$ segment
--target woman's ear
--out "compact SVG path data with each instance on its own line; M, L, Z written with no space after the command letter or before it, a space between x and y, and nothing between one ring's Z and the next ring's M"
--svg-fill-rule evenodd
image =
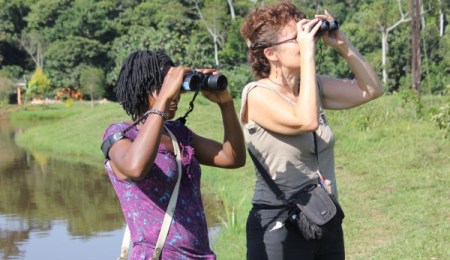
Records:
M269 48L265 48L263 52L265 56L268 60L273 62L278 61L278 57L276 56L276 52L274 48L270 47Z

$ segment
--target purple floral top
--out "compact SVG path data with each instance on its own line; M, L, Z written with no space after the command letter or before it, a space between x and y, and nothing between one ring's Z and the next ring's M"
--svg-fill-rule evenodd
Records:
M105 162L105 168L120 202L124 216L129 227L133 244L131 259L148 259L152 256L166 210L178 176L178 170L175 156L172 152L168 151L164 145L160 145L155 161L151 170L144 178L138 181L117 179L107 159ZM173 133L177 137L182 156L182 175L177 203L173 218L165 244L162 251L161 259L216 259L210 248L208 237L208 233L204 209L201 198L200 186L201 168L195 157L193 148L190 144L192 133L187 127L177 121L166 121L165 124ZM104 135L103 139L116 132L124 129L130 125L129 123L117 123L109 126ZM125 136L131 140L135 139L139 133L135 127L126 132Z

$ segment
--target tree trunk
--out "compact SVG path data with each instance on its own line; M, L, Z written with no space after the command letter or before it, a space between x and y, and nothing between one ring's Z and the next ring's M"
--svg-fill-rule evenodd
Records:
M421 86L421 62L420 39L420 31L421 27L420 20L420 0L410 0L411 19L410 23L412 43L412 62L411 66L412 72L411 70L412 76L412 89L416 90L419 94L422 91Z
M397 2L401 18L391 26L385 25L380 25L380 30L382 34L382 51L383 81L384 85L386 85L388 79L386 59L387 59L388 47L388 36L389 32L393 30L401 24L410 21L411 18L406 16L403 12L402 8L402 4L400 0L397 0ZM379 24L384 24L383 22L379 22Z
M220 65L219 61L218 52L218 42L217 35L215 34L213 35L214 41L214 53L215 63L218 68L219 68Z
M386 85L387 85L388 74L387 73L387 66L386 62L388 49L388 40L387 42L388 37L388 33L385 28L382 28L382 66L383 84Z
M443 37L444 33L445 19L444 12L443 14L442 7L443 9L441 0L439 0L439 7L440 5L439 12L439 25L440 37Z
M231 16L232 20L235 20L235 12L233 2L233 0L227 0L227 2L229 6Z

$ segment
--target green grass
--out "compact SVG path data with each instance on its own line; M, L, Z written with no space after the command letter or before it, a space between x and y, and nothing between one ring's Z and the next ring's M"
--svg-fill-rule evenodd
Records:
M450 192L447 188L450 184L450 144L448 139L443 138L444 132L437 129L430 119L431 108L427 104L441 105L443 101L448 103L448 98L432 101L424 101L425 108L420 117L415 115L414 108L409 104L404 104L398 97L388 96L351 111L343 111L328 113L338 136L336 151L338 182L340 186L341 202L344 206L347 216L344 226L346 237L347 253L350 259L450 259L450 207Z
M415 104L404 102L400 96L386 96L364 106L346 111L327 111L328 118L337 138L336 149L336 169L340 200L346 214L344 225L347 259L450 259L450 167L450 140L445 138L445 133L432 122L430 113L449 101L449 97L423 97L421 114L417 115ZM118 104L112 103L91 108L88 104L76 103L70 108L58 106L51 113L48 108L15 112L11 115L16 124L21 124L21 118L39 118L39 126L30 128L18 138L18 142L29 149L61 158L74 158L102 167L102 155L99 148L104 130L110 123L128 118ZM219 259L245 259L245 224L253 192L254 172L250 158L245 166L239 169L231 170L203 167L203 194L217 197L217 204L223 208L220 218L223 223L220 234L214 238L213 247ZM196 100L194 110L187 119L187 125L199 134L218 140L222 139L220 110L200 96ZM182 116L191 97L187 94L182 100L178 114ZM43 118L54 118L54 115L64 115L62 119L44 123Z

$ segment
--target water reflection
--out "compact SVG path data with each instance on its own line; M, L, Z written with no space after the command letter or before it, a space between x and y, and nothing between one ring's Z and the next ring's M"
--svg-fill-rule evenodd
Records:
M45 243L39 248L41 252L47 254L46 259L62 259L69 259L71 254L75 254L74 259L83 255L82 251L111 251L110 256L117 256L113 251L119 251L123 225L123 219L118 202L106 176L101 168L95 169L82 164L76 164L55 160L43 155L36 154L32 155L28 152L17 147L13 137L21 131L14 129L6 122L2 120L0 124L0 259L37 259L35 254L31 255L30 250L42 241L46 241L55 236L55 231L59 230L58 239L51 239L52 243ZM85 247L79 252L73 250L60 252L63 247L75 248L78 241L86 241L93 237L102 241L106 234L116 241L108 243L106 238L104 247L94 248L95 241ZM106 252L100 259L108 259Z
M16 146L14 139L15 135L20 134L21 130L13 127L4 120L0 119L0 259L108 259L116 259L119 254L124 228L124 222L119 203L106 175L101 167L94 168L81 164L76 164L53 159L45 155L36 153L32 154ZM215 219L210 216L214 209L205 200L205 206L211 214L207 216L208 223L214 223ZM210 228L210 233L216 231Z

